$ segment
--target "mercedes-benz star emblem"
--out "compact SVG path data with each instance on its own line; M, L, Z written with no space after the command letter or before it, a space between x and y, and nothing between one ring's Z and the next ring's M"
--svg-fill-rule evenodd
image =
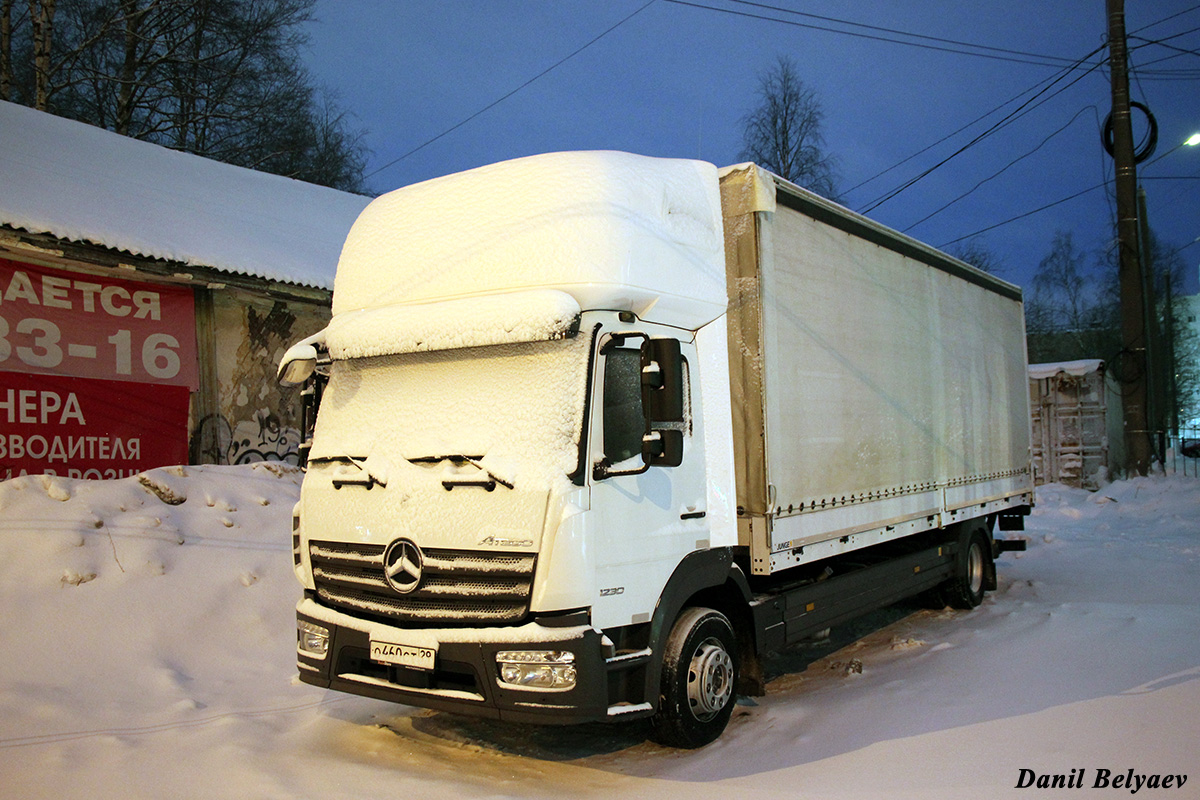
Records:
M385 550L383 561L385 580L397 593L406 594L412 592L418 587L422 574L423 560L420 548L410 540L402 538L393 541Z

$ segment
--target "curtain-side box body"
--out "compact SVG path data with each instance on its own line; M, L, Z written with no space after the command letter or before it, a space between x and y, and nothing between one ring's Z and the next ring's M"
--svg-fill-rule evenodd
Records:
M1029 411L1020 289L756 168L744 165L721 171L729 302L728 328L740 541L751 548L754 573L765 574L935 527L1032 502Z

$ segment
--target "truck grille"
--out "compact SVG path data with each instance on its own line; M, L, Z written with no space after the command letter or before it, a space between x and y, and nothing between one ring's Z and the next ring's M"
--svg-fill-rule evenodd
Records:
M465 624L515 622L523 619L528 610L536 555L435 549L423 549L423 569L420 584L415 591L404 595L394 591L384 577L383 557L386 546L369 544L313 541L309 543L309 552L318 599L330 605L389 621L446 624Z

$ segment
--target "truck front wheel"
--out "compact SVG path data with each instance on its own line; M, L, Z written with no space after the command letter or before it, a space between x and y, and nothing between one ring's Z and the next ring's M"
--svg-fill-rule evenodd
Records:
M655 739L665 745L684 748L698 748L715 740L727 726L735 703L735 689L738 677L738 653L736 637L727 618L719 612L709 608L693 607L684 610L676 621L666 642L662 670L660 704L656 715L652 720Z

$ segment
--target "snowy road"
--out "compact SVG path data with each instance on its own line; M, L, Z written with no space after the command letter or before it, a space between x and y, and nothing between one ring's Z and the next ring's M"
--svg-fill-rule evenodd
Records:
M151 471L146 481L81 482L33 477L0 483L0 649L0 797L6 798L589 797L682 797L893 798L1125 796L1113 779L1190 775L1181 788L1141 788L1138 796L1200 798L1200 481L1184 477L1118 482L1095 494L1053 486L1040 489L1027 553L1005 555L999 563L1000 588L972 613L918 610L877 615L859 631L866 636L834 651L794 650L772 660L769 696L739 707L726 735L702 751L677 753L649 743L642 726L541 729L484 722L319 691L294 680L293 606L299 590L291 571L287 537L297 475L261 466ZM1083 789L1018 790L1017 782L1056 775L1081 782Z

